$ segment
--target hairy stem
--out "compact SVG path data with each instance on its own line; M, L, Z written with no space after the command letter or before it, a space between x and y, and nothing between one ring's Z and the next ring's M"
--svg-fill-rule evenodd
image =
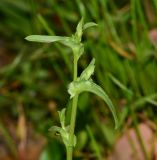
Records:
M78 95L74 96L72 103L71 119L70 122L70 132L69 137L71 146L68 146L67 151L67 160L72 160L73 150L74 135L75 125L76 117L77 109ZM73 77L73 81L76 81L77 79L77 58L74 53L74 70Z

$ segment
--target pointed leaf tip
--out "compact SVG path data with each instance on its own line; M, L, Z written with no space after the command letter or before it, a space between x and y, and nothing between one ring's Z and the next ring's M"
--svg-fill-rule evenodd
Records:
M59 116L61 125L63 129L65 126L65 116L66 108L64 108L60 111L58 111Z
M98 25L99 24L97 24L93 22L89 22L87 23L83 26L83 30L85 30L91 27L94 27Z
M92 59L92 60L85 70L81 73L80 78L80 80L87 80L91 77L94 72L95 66L95 58Z
M82 17L78 24L76 28L76 33L75 34L78 41L81 42L82 34L83 34L83 30L84 18Z

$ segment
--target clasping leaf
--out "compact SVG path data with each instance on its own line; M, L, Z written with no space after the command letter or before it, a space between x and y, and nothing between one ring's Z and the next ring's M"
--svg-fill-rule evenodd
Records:
M77 57L77 61L83 53L84 51L84 45L81 43L76 44L74 47L73 45L72 51L73 49L73 54Z
M96 84L91 80L82 80L78 81L75 81L71 83L70 84L68 90L69 95L70 93L70 98L73 98L74 96L86 91L89 92L91 92L97 95L103 99L105 101L112 113L115 121L115 128L119 127L118 126L118 119L116 113L115 108L112 103L112 102L108 96L102 88Z

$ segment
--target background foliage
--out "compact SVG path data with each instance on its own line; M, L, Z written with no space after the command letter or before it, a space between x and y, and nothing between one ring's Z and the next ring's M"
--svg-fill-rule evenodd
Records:
M156 0L132 0L128 1L100 0L90 2L78 0L74 1L54 0L28 0L24 1L20 0L1 0L0 5L0 13L1 17L0 30L0 99L0 140L7 151L12 157L24 156L29 143L42 142L43 146L38 154L41 160L49 160L52 156L54 160L60 160L65 156L64 147L56 137L49 134L48 129L51 125L58 123L57 111L68 105L68 115L70 111L71 102L66 103L69 96L67 92L67 86L72 78L72 70L70 50L57 44L54 45L34 44L27 42L23 39L28 35L35 34L60 35L68 36L73 33L80 17L84 16L86 22L93 21L97 23L99 27L89 29L84 36L86 54L83 57L79 62L80 72L90 61L92 56L96 58L96 73L94 77L95 81L100 84L109 95L117 109L120 120L120 128L115 131L111 114L103 102L97 97L91 94L82 94L79 99L79 109L78 109L76 134L78 137L78 142L75 153L75 159L92 159L106 157L112 152L115 143L119 136L130 127L135 127L138 136L138 124L142 122L150 122L156 129L157 84L157 59L156 50L157 42L154 28L157 24L156 16L157 12L157 4ZM144 153L145 149L141 143L141 147Z

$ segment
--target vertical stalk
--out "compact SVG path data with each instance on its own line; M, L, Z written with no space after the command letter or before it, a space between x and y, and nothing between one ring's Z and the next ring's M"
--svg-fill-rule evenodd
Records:
M76 115L77 109L78 95L74 96L72 103L71 119L70 122L70 131L69 135L70 143L71 145L67 147L67 160L72 160L73 150L74 134L75 127ZM74 66L73 77L73 81L76 81L77 79L77 58L75 53L74 55Z

